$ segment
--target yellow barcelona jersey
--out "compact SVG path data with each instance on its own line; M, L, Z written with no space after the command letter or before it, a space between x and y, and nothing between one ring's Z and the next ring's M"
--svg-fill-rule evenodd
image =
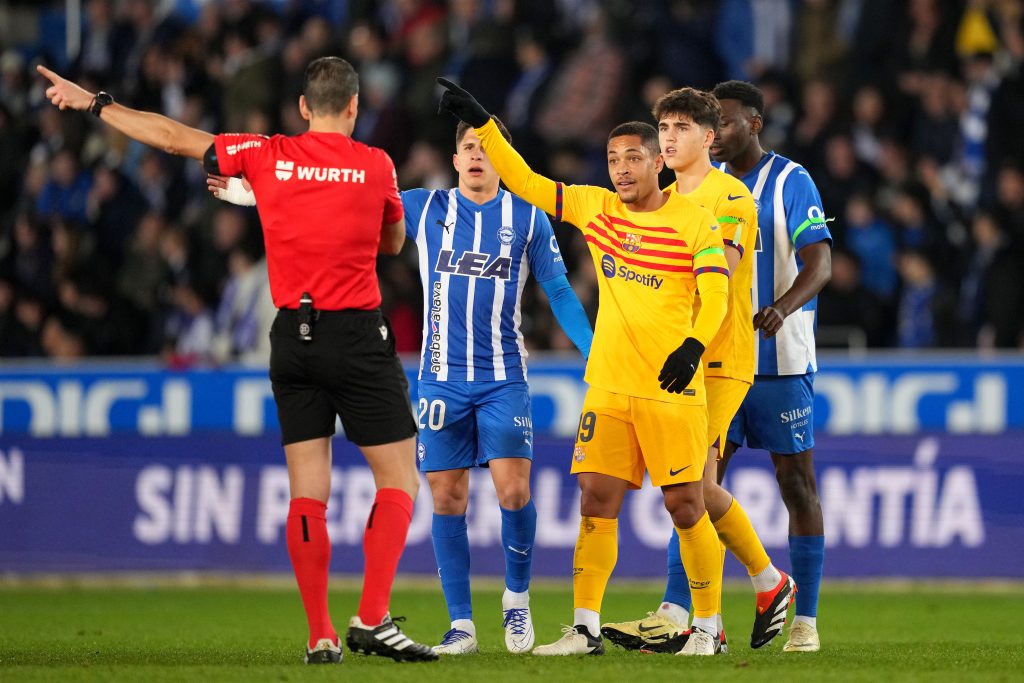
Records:
M698 368L690 385L679 394L661 389L658 377L667 358L690 335L707 347L715 336L727 309L728 270L721 233L713 213L675 192L667 193L665 203L655 211L631 212L614 191L592 186L565 186L534 172L502 136L493 119L475 131L492 163L510 191L548 213L580 228L588 244L599 281L599 310L585 378L590 385L613 393L679 404L706 404L702 369ZM699 287L705 298L705 309L698 320L694 320L693 304Z
M584 378L592 386L624 395L685 404L706 403L701 370L682 394L673 394L661 389L657 378L666 359L692 331L693 305L697 289L697 277L703 273L728 273L721 234L711 213L675 192L658 211L631 213L615 192L592 186L559 186L562 196L562 219L579 227L587 241L599 281L599 306L592 348Z
M706 376L727 377L747 382L753 382L755 358L755 334L752 324L752 292L757 224L757 215L753 196L741 180L713 167L699 187L684 196L713 213L717 220L724 244L736 248L740 254L740 262L730 274L728 311L716 337L707 348L702 358ZM699 298L694 312L699 309Z

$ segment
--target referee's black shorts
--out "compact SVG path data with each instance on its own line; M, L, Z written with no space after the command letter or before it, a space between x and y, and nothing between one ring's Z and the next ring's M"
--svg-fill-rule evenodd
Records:
M321 311L313 327L312 341L301 341L298 332L298 310L280 309L270 331L271 349L270 374L284 445L334 435L336 418L340 416L347 439L359 446L381 445L414 437L417 431L411 408L408 383L396 352L390 324L379 310Z

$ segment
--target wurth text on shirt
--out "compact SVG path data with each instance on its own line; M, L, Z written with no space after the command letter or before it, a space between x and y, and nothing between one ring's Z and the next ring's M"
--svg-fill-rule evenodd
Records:
M364 169L303 166L296 166L294 161L279 160L276 162L275 175L279 180L288 181L294 176L299 180L321 182L365 183L366 173Z

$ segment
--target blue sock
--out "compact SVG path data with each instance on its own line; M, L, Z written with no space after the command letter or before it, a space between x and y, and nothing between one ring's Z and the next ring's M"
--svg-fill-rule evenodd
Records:
M820 582L823 571L824 551L824 536L790 536L789 541L792 570L792 576L797 585L796 603L795 614L801 616L816 617Z
M681 558L679 540L677 533L674 528L667 549L667 581L663 602L670 602L680 606L689 612L692 604L688 579Z
M432 540L443 592L451 620L462 619L472 619L472 609L469 574L470 568L470 554L466 520L466 515L442 515L434 513L432 520Z
M501 535L506 567L506 587L511 591L519 593L527 591L530 583L532 560L532 551L535 539L537 514L532 498L524 507L518 510L508 510L501 507L502 529Z

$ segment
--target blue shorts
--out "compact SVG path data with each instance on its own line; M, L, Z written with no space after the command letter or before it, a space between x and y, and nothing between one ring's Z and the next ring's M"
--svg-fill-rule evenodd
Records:
M813 429L813 372L804 375L786 376L756 376L753 384L731 423L727 439L732 443L783 455L799 454L814 447Z
M526 381L464 382L419 381L416 413L419 429L417 455L420 471L426 472L486 466L489 460L509 457L533 459L533 433L529 390Z

